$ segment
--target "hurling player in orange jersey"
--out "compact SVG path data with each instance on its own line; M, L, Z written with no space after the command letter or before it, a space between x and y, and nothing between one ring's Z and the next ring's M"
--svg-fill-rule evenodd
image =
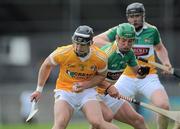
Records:
M31 97L31 101L35 99L37 101L40 99L43 88L48 78L53 67L60 65L60 70L59 75L56 82L55 94L54 113L54 124L52 129L65 129L67 126L73 114L74 110L81 110L84 114L90 124L94 127L104 129L119 129L116 125L106 122L103 117L101 110L100 105L96 97L97 93L94 87L101 83L105 79L107 70L107 55L102 51L98 48L94 46L92 41L93 35L93 29L88 26L84 25L78 27L72 36L72 40L73 44L67 46L59 47L47 57L41 66L39 72L37 85L37 89L32 93Z

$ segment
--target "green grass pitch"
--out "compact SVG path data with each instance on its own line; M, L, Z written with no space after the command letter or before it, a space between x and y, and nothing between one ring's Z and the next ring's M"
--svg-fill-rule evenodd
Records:
M52 124L30 124L32 125L28 124L30 125L26 124L12 124L10 125L0 125L0 129L50 129L52 128ZM67 128L68 129L89 129L89 124L86 122L70 122ZM119 126L120 128L121 129L134 129L130 126L119 122L115 122L115 124ZM156 129L156 126L155 125L149 124L150 129ZM168 129L172 129L172 123L170 124Z

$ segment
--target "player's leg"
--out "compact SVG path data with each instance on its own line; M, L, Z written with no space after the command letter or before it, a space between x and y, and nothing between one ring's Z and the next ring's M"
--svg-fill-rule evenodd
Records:
M74 103L72 99L73 98L72 93L61 90L60 91L56 91L54 97L55 97L54 110L54 124L52 129L64 129L66 128L71 117L73 113L74 109Z
M98 101L94 100L90 100L88 101L83 105L82 110L84 113L87 119L92 126L96 129L120 129L117 126L111 123L107 122L103 119L103 117L100 105Z
M169 110L169 101L168 96L164 88L160 82L158 76L155 74L150 74L152 75L148 75L145 79L142 79L140 84L140 88L139 88L141 93L148 98L149 98L154 105L164 109ZM167 129L168 125L168 118L163 116L159 114L157 116L157 121L158 129Z
M121 105L122 106L118 108L117 112L116 112L114 117L115 119L128 124L132 126L136 129L147 129L147 127L145 123L144 118L133 109L130 104L126 102ZM139 80L135 78L131 78L124 75L121 75L121 76L115 84L116 87L121 94L125 96L129 96L130 97L135 95L138 90L137 86L137 82ZM111 107L112 109L114 108L112 107Z
M153 104L159 107L164 109L169 110L169 102L168 97L165 91L166 90L160 89L155 91L154 91L151 97L151 100ZM167 129L168 125L168 118L159 114L158 115L157 117L158 129Z
M113 119L114 114L113 113L111 109L102 101L101 100L100 104L103 116L104 120L108 122L111 122Z
M131 78L127 76L123 75L122 74L114 85L117 89L118 89L119 93L125 96L134 96L138 90L136 87L136 79L135 78Z
M73 109L66 101L62 100L59 100L55 102L54 107L54 124L52 128L53 129L64 129L66 128L71 117L73 113Z
M124 102L122 106L119 109L114 116L114 120L115 119L122 122L126 123L132 126L136 129L148 129L145 123L144 118L133 109L133 108L128 102Z
M180 123L176 122L175 123L175 124L173 128L174 129L180 129Z
M132 126L136 129L147 129L146 124L145 126L144 118L140 115L133 109L129 103L123 100L118 100L113 98L108 95L105 96L100 96L103 101L103 102L107 105L103 106L104 108L102 108L102 112L104 116L104 118L109 119L107 120L111 120L112 113L111 113L110 114L108 109L107 111L107 109L111 108L112 112L113 110L114 118L115 119L122 122L126 123ZM106 115L108 111L109 115L107 117ZM108 106L110 108L105 108L106 107Z
M100 101L100 104L103 116L104 120L108 122L111 122L113 118L113 114L114 115L110 108L109 109L103 101ZM98 129L92 126L90 126L90 129Z

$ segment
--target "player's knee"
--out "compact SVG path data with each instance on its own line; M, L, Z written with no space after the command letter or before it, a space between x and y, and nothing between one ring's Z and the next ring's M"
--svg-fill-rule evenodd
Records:
M161 102L160 104L159 102L157 106L164 109L169 110L170 108L169 103L167 102Z
M139 125L145 124L145 122L144 118L140 115L138 115L138 116L134 121L133 123L136 128L138 128Z
M67 121L64 119L57 119L59 120L55 120L53 128L54 126L55 128L56 129L65 129L67 125Z
M91 125L94 127L92 128L99 129L101 127L100 123L96 121L92 121L94 122L91 122Z
M89 121L93 128L96 128L94 129L99 128L97 129L101 128L101 124L103 123L103 120L96 118L92 120L89 120Z
M106 113L104 116L104 120L108 122L111 122L113 119L114 115L111 113Z

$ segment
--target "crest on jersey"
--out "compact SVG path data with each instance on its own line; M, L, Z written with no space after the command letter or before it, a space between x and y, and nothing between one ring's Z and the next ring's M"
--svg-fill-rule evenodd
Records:
M96 71L97 69L98 68L94 65L93 65L89 68L93 71Z
M83 64L79 64L80 71L84 71L85 66Z
M151 39L147 38L145 38L144 41L146 43L151 43Z

